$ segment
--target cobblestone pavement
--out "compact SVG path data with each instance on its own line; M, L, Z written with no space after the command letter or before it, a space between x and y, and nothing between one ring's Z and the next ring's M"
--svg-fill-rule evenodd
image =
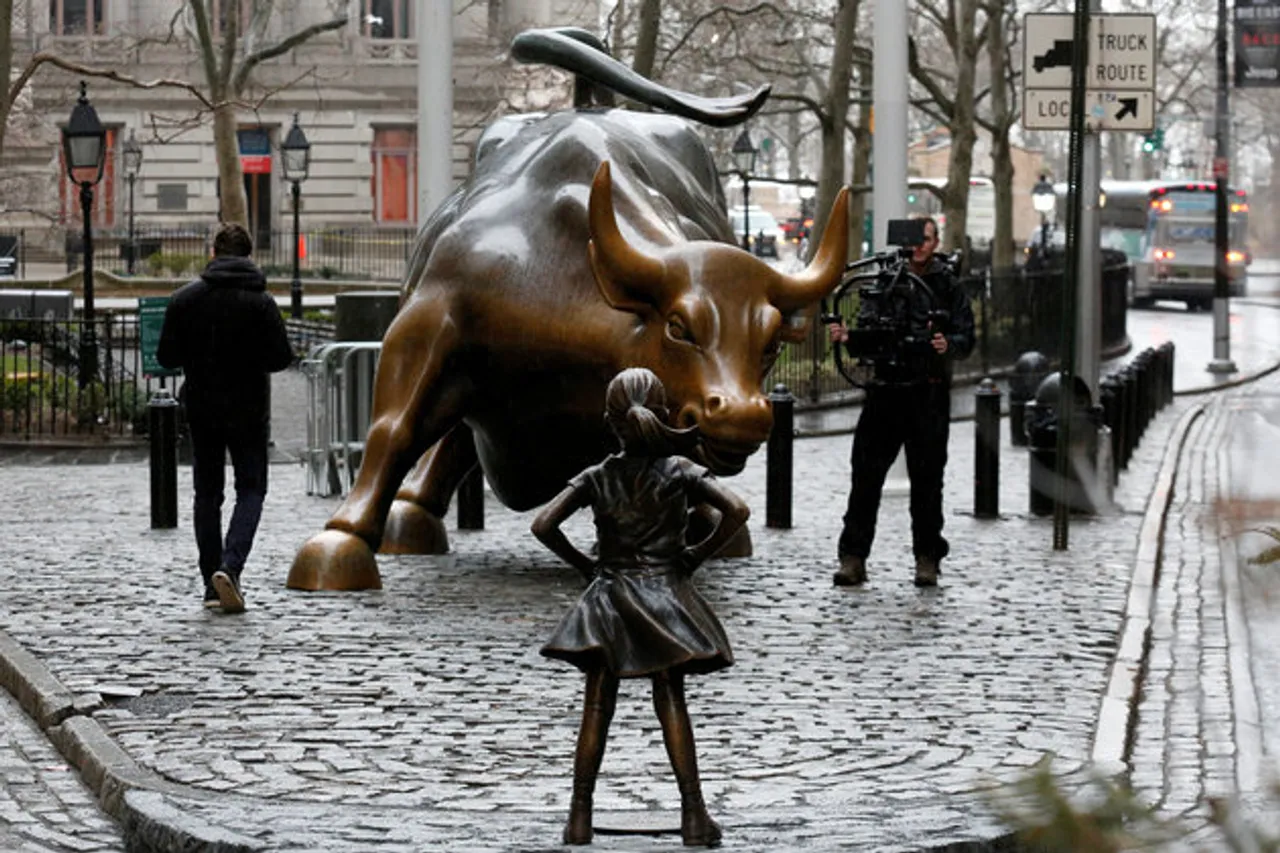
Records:
M45 664L83 710L52 732L65 751L82 752L100 730L122 749L115 772L140 787L124 798L129 839L203 839L206 849L530 850L556 848L567 804L581 681L574 670L542 660L535 652L580 588L528 532L529 518L487 501L486 531L452 534L454 553L445 557L381 557L384 592L309 595L282 588L293 552L336 509L336 500L306 497L300 468L274 465L263 525L245 577L251 611L238 619L202 611L188 513L189 469L180 470L181 528L150 532L145 463L69 468L9 465L3 474L13 509L0 562L4 630ZM1001 520L972 518L973 425L954 426L946 489L952 556L938 591L912 587L906 498L886 498L866 589L831 587L835 538L848 487L848 436L797 443L795 530L764 529L764 454L730 482L752 505L756 556L708 565L699 582L728 629L739 663L727 672L691 681L689 692L708 800L737 849L909 850L998 837L1002 831L981 788L1018 776L1048 752L1067 779L1085 773L1125 602L1142 514L1181 402L1154 420L1120 485L1117 515L1073 522L1070 552L1052 552L1049 522L1027 517L1026 457L1006 444ZM676 827L678 799L643 683L625 684L596 800L601 826ZM600 837L611 850L671 849L677 838ZM582 516L569 530L581 542L590 538L590 520Z
M1163 818L1192 830L1197 837L1215 837L1208 827L1210 798L1233 798L1240 815L1274 835L1280 834L1280 801L1266 791L1280 779L1280 605L1280 573L1275 566L1249 566L1246 559L1274 542L1248 530L1255 525L1280 523L1274 512L1280 488L1273 479L1277 460L1276 425L1280 418L1280 379L1271 376L1256 385L1219 396L1189 432L1166 525L1147 664L1135 721L1131 766L1134 792Z
M118 826L101 811L93 795L75 770L58 753L38 726L28 718L16 701L7 692L0 690L0 789L0 849L12 853L34 853L63 850L86 851L123 851Z

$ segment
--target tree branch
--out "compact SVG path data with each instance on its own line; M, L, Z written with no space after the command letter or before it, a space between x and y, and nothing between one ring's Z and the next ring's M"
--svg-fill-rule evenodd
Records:
M23 70L10 86L9 93L10 104L15 100L40 66L48 64L78 75L111 80L144 90L164 88L180 89L190 94L209 110L215 105L199 88L185 81L164 78L148 81L144 81L111 69L96 68L69 61L51 53L42 51L34 54Z
M309 26L291 35L279 42L247 56L235 75L232 86L232 92L237 95L241 94L250 74L258 64L286 53L315 36L345 27L349 18L344 15L325 22Z

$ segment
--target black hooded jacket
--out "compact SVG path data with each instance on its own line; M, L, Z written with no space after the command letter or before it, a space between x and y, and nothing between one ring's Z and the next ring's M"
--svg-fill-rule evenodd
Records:
M212 417L244 423L251 421L265 422L269 413L269 373L286 369L294 358L278 306L266 291L264 275L248 257L215 257L199 277L176 291L167 306L156 358L167 369L181 368L185 374L184 399L191 417Z

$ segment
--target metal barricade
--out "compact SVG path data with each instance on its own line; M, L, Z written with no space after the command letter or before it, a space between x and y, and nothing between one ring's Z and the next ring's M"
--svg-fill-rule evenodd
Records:
M371 422L374 380L382 342L335 342L314 347L300 365L307 380L307 448L304 456L307 494L322 496L345 495L350 491L363 455L365 436Z

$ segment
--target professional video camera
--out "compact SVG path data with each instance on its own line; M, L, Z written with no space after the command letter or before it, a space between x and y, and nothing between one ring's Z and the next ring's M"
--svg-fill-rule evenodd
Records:
M932 353L931 337L936 333L948 331L951 316L926 282L910 270L908 265L915 248L924 242L924 219L892 220L888 223L888 245L896 247L846 265L844 279L833 294L836 307L848 304L851 289L857 287L857 313L846 344L835 348L836 366L847 380L856 385L905 382L920 378L917 365ZM840 313L826 313L825 306L821 318L823 324L843 322ZM857 360L853 365L845 364L842 349ZM954 269L958 256L942 259Z

